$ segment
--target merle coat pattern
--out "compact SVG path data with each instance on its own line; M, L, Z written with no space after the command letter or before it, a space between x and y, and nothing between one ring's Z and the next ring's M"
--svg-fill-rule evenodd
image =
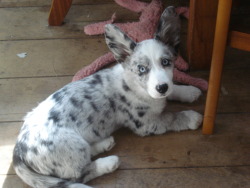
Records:
M173 62L176 57L179 42L180 24L173 7L168 7L162 15L159 26L154 39L143 41L139 43L134 42L114 25L107 25L105 35L107 44L117 60L119 64L112 68L100 71L93 75L67 85L50 96L26 116L14 149L13 162L15 170L19 177L30 186L40 188L44 187L57 188L87 188L86 182L101 175L112 172L119 167L119 160L117 156L110 156L92 161L91 157L111 149L115 143L111 134L120 127L124 126L141 136L156 134L162 134L168 131L178 131L198 128L202 119L201 115L193 111L184 111L177 113L173 113L165 111L166 98L188 102L192 102L200 96L200 90L191 86L182 86L174 85L172 81L173 73Z

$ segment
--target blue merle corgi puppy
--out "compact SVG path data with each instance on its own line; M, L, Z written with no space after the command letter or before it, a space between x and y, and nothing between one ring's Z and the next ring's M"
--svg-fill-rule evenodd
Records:
M197 129L201 123L203 117L198 113L190 110L174 113L166 111L166 99L193 102L201 95L201 91L193 86L185 86L175 85L172 80L173 76L173 64L176 57L180 39L180 24L179 19L173 7L168 7L162 14L159 25L154 38L137 43L131 39L117 27L113 25L106 25L105 30L106 43L115 56L118 64L112 68L100 71L88 77L65 86L51 95L30 112L26 116L14 149L13 162L16 173L24 182L33 187L40 188L88 188L87 182L101 175L112 172L119 167L119 159L116 155L92 160L92 157L109 150L116 144L111 134L121 127L127 127L140 136L165 133L169 131L178 131L190 129Z

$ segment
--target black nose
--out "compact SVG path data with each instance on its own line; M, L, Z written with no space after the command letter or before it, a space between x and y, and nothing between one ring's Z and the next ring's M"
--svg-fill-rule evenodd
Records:
M166 92L168 89L168 84L160 84L162 85L157 85L156 88L157 91L162 94L166 93Z

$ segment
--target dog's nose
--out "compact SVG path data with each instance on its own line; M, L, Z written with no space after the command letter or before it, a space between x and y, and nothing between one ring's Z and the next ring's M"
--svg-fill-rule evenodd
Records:
M156 88L157 91L162 94L166 93L166 92L168 89L168 84L164 83L166 84L157 85Z

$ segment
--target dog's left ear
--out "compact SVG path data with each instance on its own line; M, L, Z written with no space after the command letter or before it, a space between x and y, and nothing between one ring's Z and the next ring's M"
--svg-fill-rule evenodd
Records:
M106 42L109 48L113 53L116 60L121 63L125 61L127 57L131 55L134 50L134 49L136 46L136 42L135 42L131 39L123 32L116 26L111 24L107 24L105 27L105 36Z
M161 16L157 30L154 36L156 40L159 40L164 43L173 47L176 53L177 53L179 49L180 37L180 31L181 29L179 16L177 14L174 7L172 6L168 6L164 11Z

